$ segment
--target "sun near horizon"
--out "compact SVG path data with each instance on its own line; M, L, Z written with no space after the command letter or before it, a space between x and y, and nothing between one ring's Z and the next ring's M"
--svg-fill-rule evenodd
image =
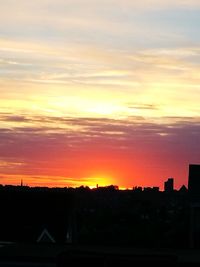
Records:
M124 188L130 188L134 186L163 186L163 182L169 177L174 177L176 189L187 183L188 165L192 162L199 162L200 156L200 37L199 33L200 17L200 0L134 0L56 0L15 1L9 0L0 0L0 183L17 184L21 176L28 185L57 186L86 185L90 186L114 184Z

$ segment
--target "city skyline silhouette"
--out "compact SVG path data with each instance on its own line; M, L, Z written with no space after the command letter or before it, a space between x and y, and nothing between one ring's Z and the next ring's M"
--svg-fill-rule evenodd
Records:
M194 256L197 265L200 261L196 253L200 247L200 230L199 226L200 218L200 165L190 164L188 168L188 189L184 186L175 191L173 178L169 178L164 182L165 190L160 192L158 187L149 188L135 187L130 190L121 190L116 186L97 187L92 189L82 186L74 188L27 187L23 182L17 186L0 186L0 199L3 204L1 211L0 244L0 265L3 260L12 266L27 261L27 267L34 262L48 264L53 261L54 267L79 265L98 264L102 266L109 264L131 264L154 263L156 267L161 264L188 264L192 264ZM26 209L24 204L26 201Z
M20 0L0 0L0 204L0 267L39 266L50 267L83 266L139 266L143 265L164 266L200 266L200 79L200 0L194 0Z
M174 187L178 188L187 183L187 166L191 163L198 164L200 156L200 106L199 73L200 69L199 52L199 43L200 5L198 0L168 0L166 3L160 0L73 0L37 0L33 1L21 0L17 2L0 0L0 64L1 70L0 85L0 184L18 184L22 178L29 186L88 186L116 184L121 188L130 188L135 185L163 187L163 180L173 176L176 182Z

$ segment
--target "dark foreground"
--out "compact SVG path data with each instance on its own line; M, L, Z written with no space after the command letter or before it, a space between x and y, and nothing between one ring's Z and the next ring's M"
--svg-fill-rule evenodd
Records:
M86 247L65 245L49 244L20 244L10 243L12 244L1 245L0 250L0 267L21 267L25 266L30 267L48 267L81 266L89 267L92 266L103 267L108 266L112 267L113 266L142 266L147 264L155 266L200 266L200 250L190 249L192 250L158 249L145 249L110 247Z

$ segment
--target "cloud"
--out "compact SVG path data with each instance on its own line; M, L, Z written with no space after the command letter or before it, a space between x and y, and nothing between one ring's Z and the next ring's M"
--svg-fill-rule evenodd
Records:
M21 155L24 153L25 159L31 151L32 157L34 154L40 157L51 152L50 150L59 152L66 148L70 151L74 149L78 151L82 147L88 147L92 144L96 144L98 148L114 148L119 143L127 144L127 149L130 149L130 143L136 144L139 140L149 144L153 141L155 144L158 137L164 135L165 139L174 144L174 140L177 141L181 139L179 137L198 136L200 122L199 118L178 117L172 118L162 118L162 124L154 122L147 121L142 118L131 118L128 120L117 120L101 118L97 119L91 118L58 118L54 117L44 118L43 117L30 120L37 124L33 126L14 127L13 129L1 129L0 133L1 147L1 154L5 153L10 155L13 153ZM43 126L37 125L38 121L43 122ZM193 140L189 138L186 142L191 143ZM28 117L22 120L24 121L28 121ZM106 140L110 140L107 144ZM11 120L13 119L11 115Z
M17 115L6 115L8 116L2 115L4 116L0 116L0 120L14 122L27 122L28 120L25 116Z
M139 109L144 110L157 110L158 108L158 106L151 104L136 104L132 103L134 104L129 103L127 104L130 109L137 109L141 110Z
M179 10L184 7L187 9L191 7L195 9L199 7L199 2L194 0L188 1L184 0L168 1L149 0L137 1L123 0L95 1L66 1L60 0L55 3L55 1L34 1L32 4L22 0L17 3L11 1L1 2L0 18L4 27L0 28L0 33L5 37L19 40L34 41L37 43L47 43L53 46L56 42L60 46L63 44L68 47L72 44L92 44L110 48L115 47L122 49L145 46L145 44L157 45L161 43L161 45L175 43L179 37L182 43L187 43L188 39L185 38L185 27L182 27L176 20L173 24L167 23L162 18L156 16L155 11L165 12L167 8L175 8ZM27 46L24 51L30 50ZM170 17L170 10L168 16ZM164 12L164 19L166 15Z
M7 175L21 174L29 177L33 184L46 182L41 178L50 176L52 180L52 184L66 184L72 180L79 180L79 184L84 183L84 177L90 177L93 173L102 171L114 173L112 175L116 176L116 183L121 183L119 177L123 178L125 184L133 182L132 179L136 179L136 174L133 174L131 179L126 180L130 175L131 169L141 173L141 177L146 177L147 170L152 180L155 176L159 184L160 175L170 175L169 171L173 172L177 175L179 183L184 182L183 177L185 170L184 166L191 162L197 162L199 158L200 144L199 136L200 126L200 121L199 117L167 117L150 121L140 117L131 117L127 120L99 118L45 117L25 117L21 126L15 124L15 118L9 118L14 120L12 128L4 129L0 129L0 148L1 152L0 163L0 173ZM58 180L57 177L65 177L65 181ZM37 176L38 180L33 181L31 178ZM29 119L29 124L25 125Z
M163 156L165 152L174 160L172 153L174 147L188 159L187 152L192 157L192 147L197 155L194 143L198 141L199 119L200 50L199 45L199 10L200 2L196 0L176 0L172 1L146 0L137 1L123 0L42 0L28 1L0 0L0 67L0 119L1 123L0 140L0 147L3 159L12 157L12 162L18 162L17 157L29 163L25 166L18 167L29 172L48 172L46 157L51 163L55 161L59 166L51 165L55 175L59 168L64 169L64 163L58 163L67 157L73 170L81 168L88 164L86 159L81 158L81 164L77 167L72 159L79 159L78 150L92 159L92 152L98 155L99 164L105 164L103 156L104 150L109 151L105 158L110 162L112 158L128 158L129 153L138 165L139 163L134 153L138 155L138 159L153 157L157 161L159 150Z

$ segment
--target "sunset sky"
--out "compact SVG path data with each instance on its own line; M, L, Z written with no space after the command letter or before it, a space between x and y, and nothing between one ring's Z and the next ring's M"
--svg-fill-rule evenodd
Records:
M159 186L162 190L164 181L171 177L175 178L175 186L178 190L184 183L187 187L188 163L200 163L200 0L18 0L0 0L0 184L20 184L21 179L30 186L97 186L114 184L122 188L130 188L134 186Z

